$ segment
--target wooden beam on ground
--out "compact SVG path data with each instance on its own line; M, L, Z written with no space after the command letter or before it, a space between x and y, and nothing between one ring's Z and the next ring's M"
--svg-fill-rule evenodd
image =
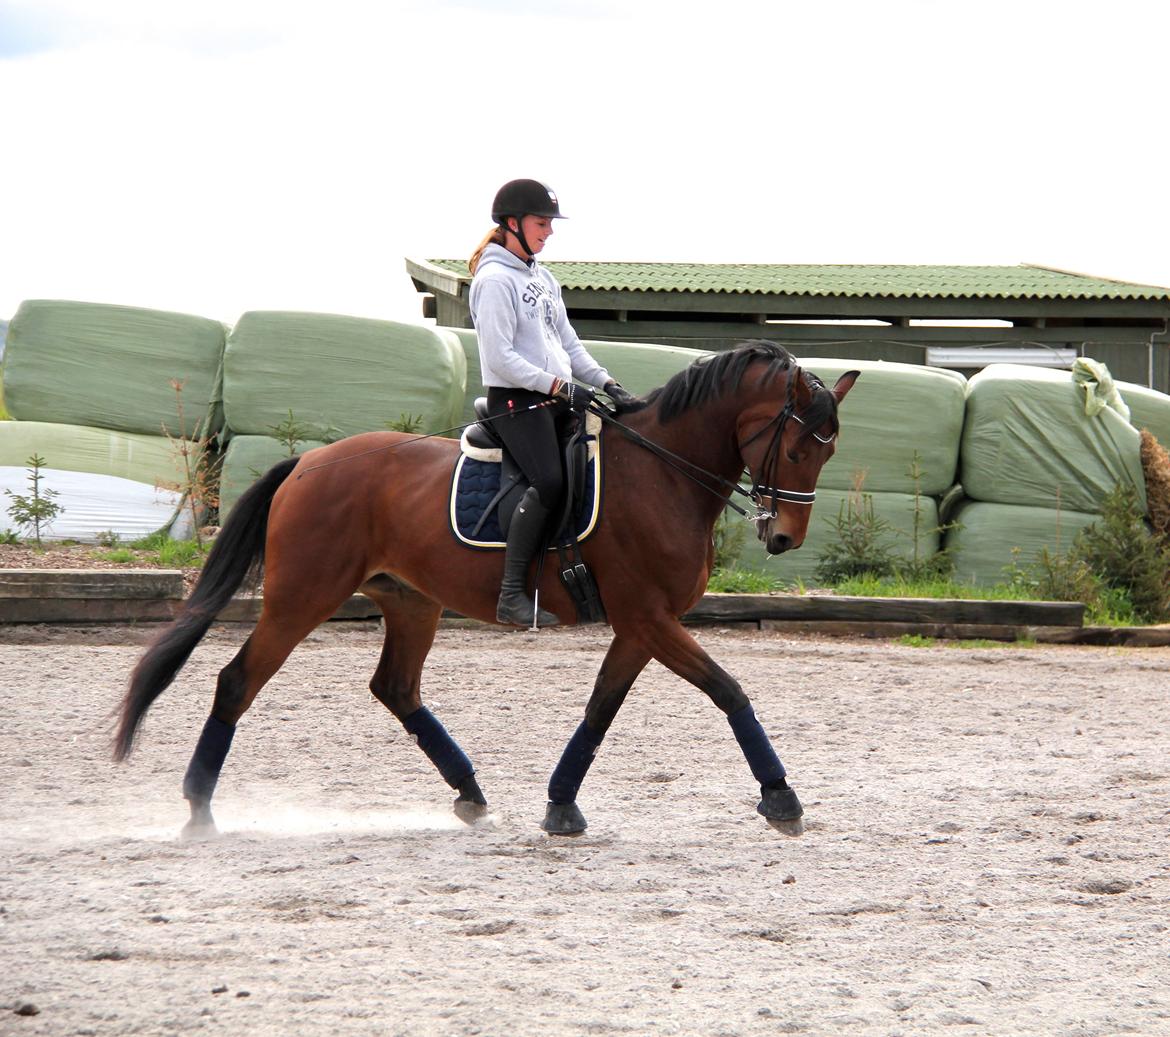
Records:
M689 623L752 620L851 623L859 626L881 624L910 624L1012 626L1082 626L1085 606L1081 603L955 599L865 598L831 595L807 595L707 594L683 619Z

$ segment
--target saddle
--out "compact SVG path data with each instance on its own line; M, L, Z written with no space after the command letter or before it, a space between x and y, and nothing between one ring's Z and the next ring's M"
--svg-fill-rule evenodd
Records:
M504 550L511 517L529 484L487 419L486 399L480 397L473 406L480 422L467 426L461 438L461 454L454 471L449 507L452 533L461 544L480 550ZM593 576L581 558L578 545L595 531L601 516L601 418L589 413L562 441L566 489L561 515L552 521L547 532L548 550L558 551L560 579L576 603L580 622L605 622L605 617ZM538 559L538 574L544 563L544 552Z

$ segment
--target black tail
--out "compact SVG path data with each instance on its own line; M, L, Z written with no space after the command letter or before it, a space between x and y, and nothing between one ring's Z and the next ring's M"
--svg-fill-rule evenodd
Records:
M280 462L271 468L240 497L215 541L195 587L179 615L156 639L136 665L121 705L114 746L114 759L121 762L129 755L139 723L155 699L168 687L217 616L248 577L258 578L262 570L269 511L274 494L296 466L299 458L293 457Z

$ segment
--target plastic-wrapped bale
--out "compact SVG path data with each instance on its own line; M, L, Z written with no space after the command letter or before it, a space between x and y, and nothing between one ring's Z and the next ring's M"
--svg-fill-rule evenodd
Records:
M955 482L963 426L966 380L955 372L891 362L798 357L799 365L820 377L830 389L841 374L853 369L862 373L840 410L841 432L836 453L823 468L817 487L850 490L858 471L865 471L864 490L878 492L941 495ZM921 478L916 488L912 470L916 455Z
M165 437L112 431L100 428L31 421L12 421L0 424L0 466L27 467L27 460L34 454L44 458L46 467L60 470L111 476L153 485L179 481L178 458L170 440Z
M220 473L220 522L224 521L243 492L271 467L290 455L286 443L267 436L243 435L232 438L225 453ZM304 453L324 443L313 440L296 443L296 453Z
M150 484L114 476L40 467L38 493L60 509L57 516L41 524L41 539L97 543L111 536L122 541L133 541L177 525L186 527L179 509L183 499L180 493ZM0 533L10 533L26 537L34 535L32 527L22 526L17 522L16 497L32 498L31 468L0 465Z
M192 434L198 424L207 434L217 431L222 419L218 405L226 329L219 322L196 316L120 306L63 301L23 301L10 325L3 366L5 405L17 420L61 423L161 436L164 427L171 435ZM185 428L180 429L175 381L182 383L181 399Z
M628 391L635 395L643 395L663 385L673 376L704 356L709 355L706 351L666 345L587 340L583 343L592 356Z
M964 500L955 510L950 520L958 525L946 533L945 543L955 563L955 580L985 586L1006 582L1005 570L1014 563L1024 567L1033 564L1044 547L1051 552L1063 552L1068 550L1078 532L1100 519L1100 515L1050 508Z
M1090 513L1098 512L1105 496L1119 484L1133 488L1144 511L1145 495L1138 431L1115 411L1106 407L1091 418L1085 414L1084 393L1076 387L1069 372L1014 365L994 364L972 377L968 384L966 415L961 445L960 480L968 497L977 501Z
M182 498L179 493L132 480L105 475L41 468L40 494L53 493L52 501L61 508L60 514L42 527L42 540L66 540L95 543L111 534L123 541L133 541L170 527L177 517ZM28 529L19 529L10 511L13 502L6 492L27 497L32 493L26 469L0 466L0 532L10 532L25 536L31 535Z
M486 390L482 384L482 379L477 337L474 329L456 328L440 328L439 330L456 337L464 353L466 368L465 390L459 422L465 424L476 420L474 405L475 399L486 394Z
M1130 424L1139 429L1147 428L1161 444L1170 448L1170 396L1145 386L1117 381L1116 386L1130 410Z
M744 529L744 539L738 553L737 568L766 573L790 584L801 582L807 585L817 585L815 571L826 547L838 539L835 525L852 495L850 491L823 489L819 486L806 539L800 549L769 557L755 535L754 526L733 512L727 512L731 524ZM864 495L872 501L874 517L885 521L892 527L890 535L884 541L896 557L913 559L915 550L916 509L918 537L917 548L919 559L927 559L940 549L937 502L931 497L909 494L875 492Z
M669 378L703 356L708 355L703 351L664 345L586 340L582 342L589 353L632 394L641 395L664 384ZM486 394L482 381L477 337L473 329L452 329L444 329L458 337L464 349L467 363L467 383L462 420L466 422L474 420L473 400Z
M0 528L16 531L8 511L12 501L2 490L26 497L32 492L28 482L29 460L35 455L44 460L42 489L57 491L55 502L63 508L61 516L52 523L48 539L96 542L99 533L112 532L125 541L137 539L169 526L182 498L179 492L165 487L178 482L179 475L174 448L166 437L116 432L105 429L52 423L8 421L0 424Z
M243 314L228 338L224 368L224 406L227 425L234 434L272 436L274 429L292 418L317 440L332 440L367 431L381 430L408 415L422 421L420 431L430 434L456 425L462 410L466 381L465 351L456 336L440 329L371 319L310 313L256 311Z

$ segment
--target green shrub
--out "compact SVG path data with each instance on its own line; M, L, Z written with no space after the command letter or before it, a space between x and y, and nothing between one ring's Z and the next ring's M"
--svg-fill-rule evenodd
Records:
M1009 583L1043 600L1081 601L1086 605L1088 622L1105 625L1123 625L1158 622L1170 616L1170 544L1149 532L1132 488L1118 487L1105 498L1101 519L1080 531L1068 551L1042 549L1033 564L1021 565L1017 557L1005 570Z
M1135 616L1144 622L1157 622L1170 617L1170 544L1163 538L1151 535L1133 489L1119 485L1104 499L1101 519L1079 532L1070 553L1096 575L1104 587L1128 601Z
M815 569L815 577L822 583L832 585L862 576L881 578L893 576L896 568L892 544L894 529L888 521L877 516L874 511L872 495L861 492L861 479L857 479L853 492L840 505L837 517L830 524L834 537L822 550Z
M59 495L56 490L40 488L44 476L40 473L46 462L44 458L34 454L27 460L30 492L26 495L14 494L10 489L4 492L12 501L6 511L17 529L32 534L38 548L42 547L42 531L47 531L53 520L63 513L64 508L53 499Z

